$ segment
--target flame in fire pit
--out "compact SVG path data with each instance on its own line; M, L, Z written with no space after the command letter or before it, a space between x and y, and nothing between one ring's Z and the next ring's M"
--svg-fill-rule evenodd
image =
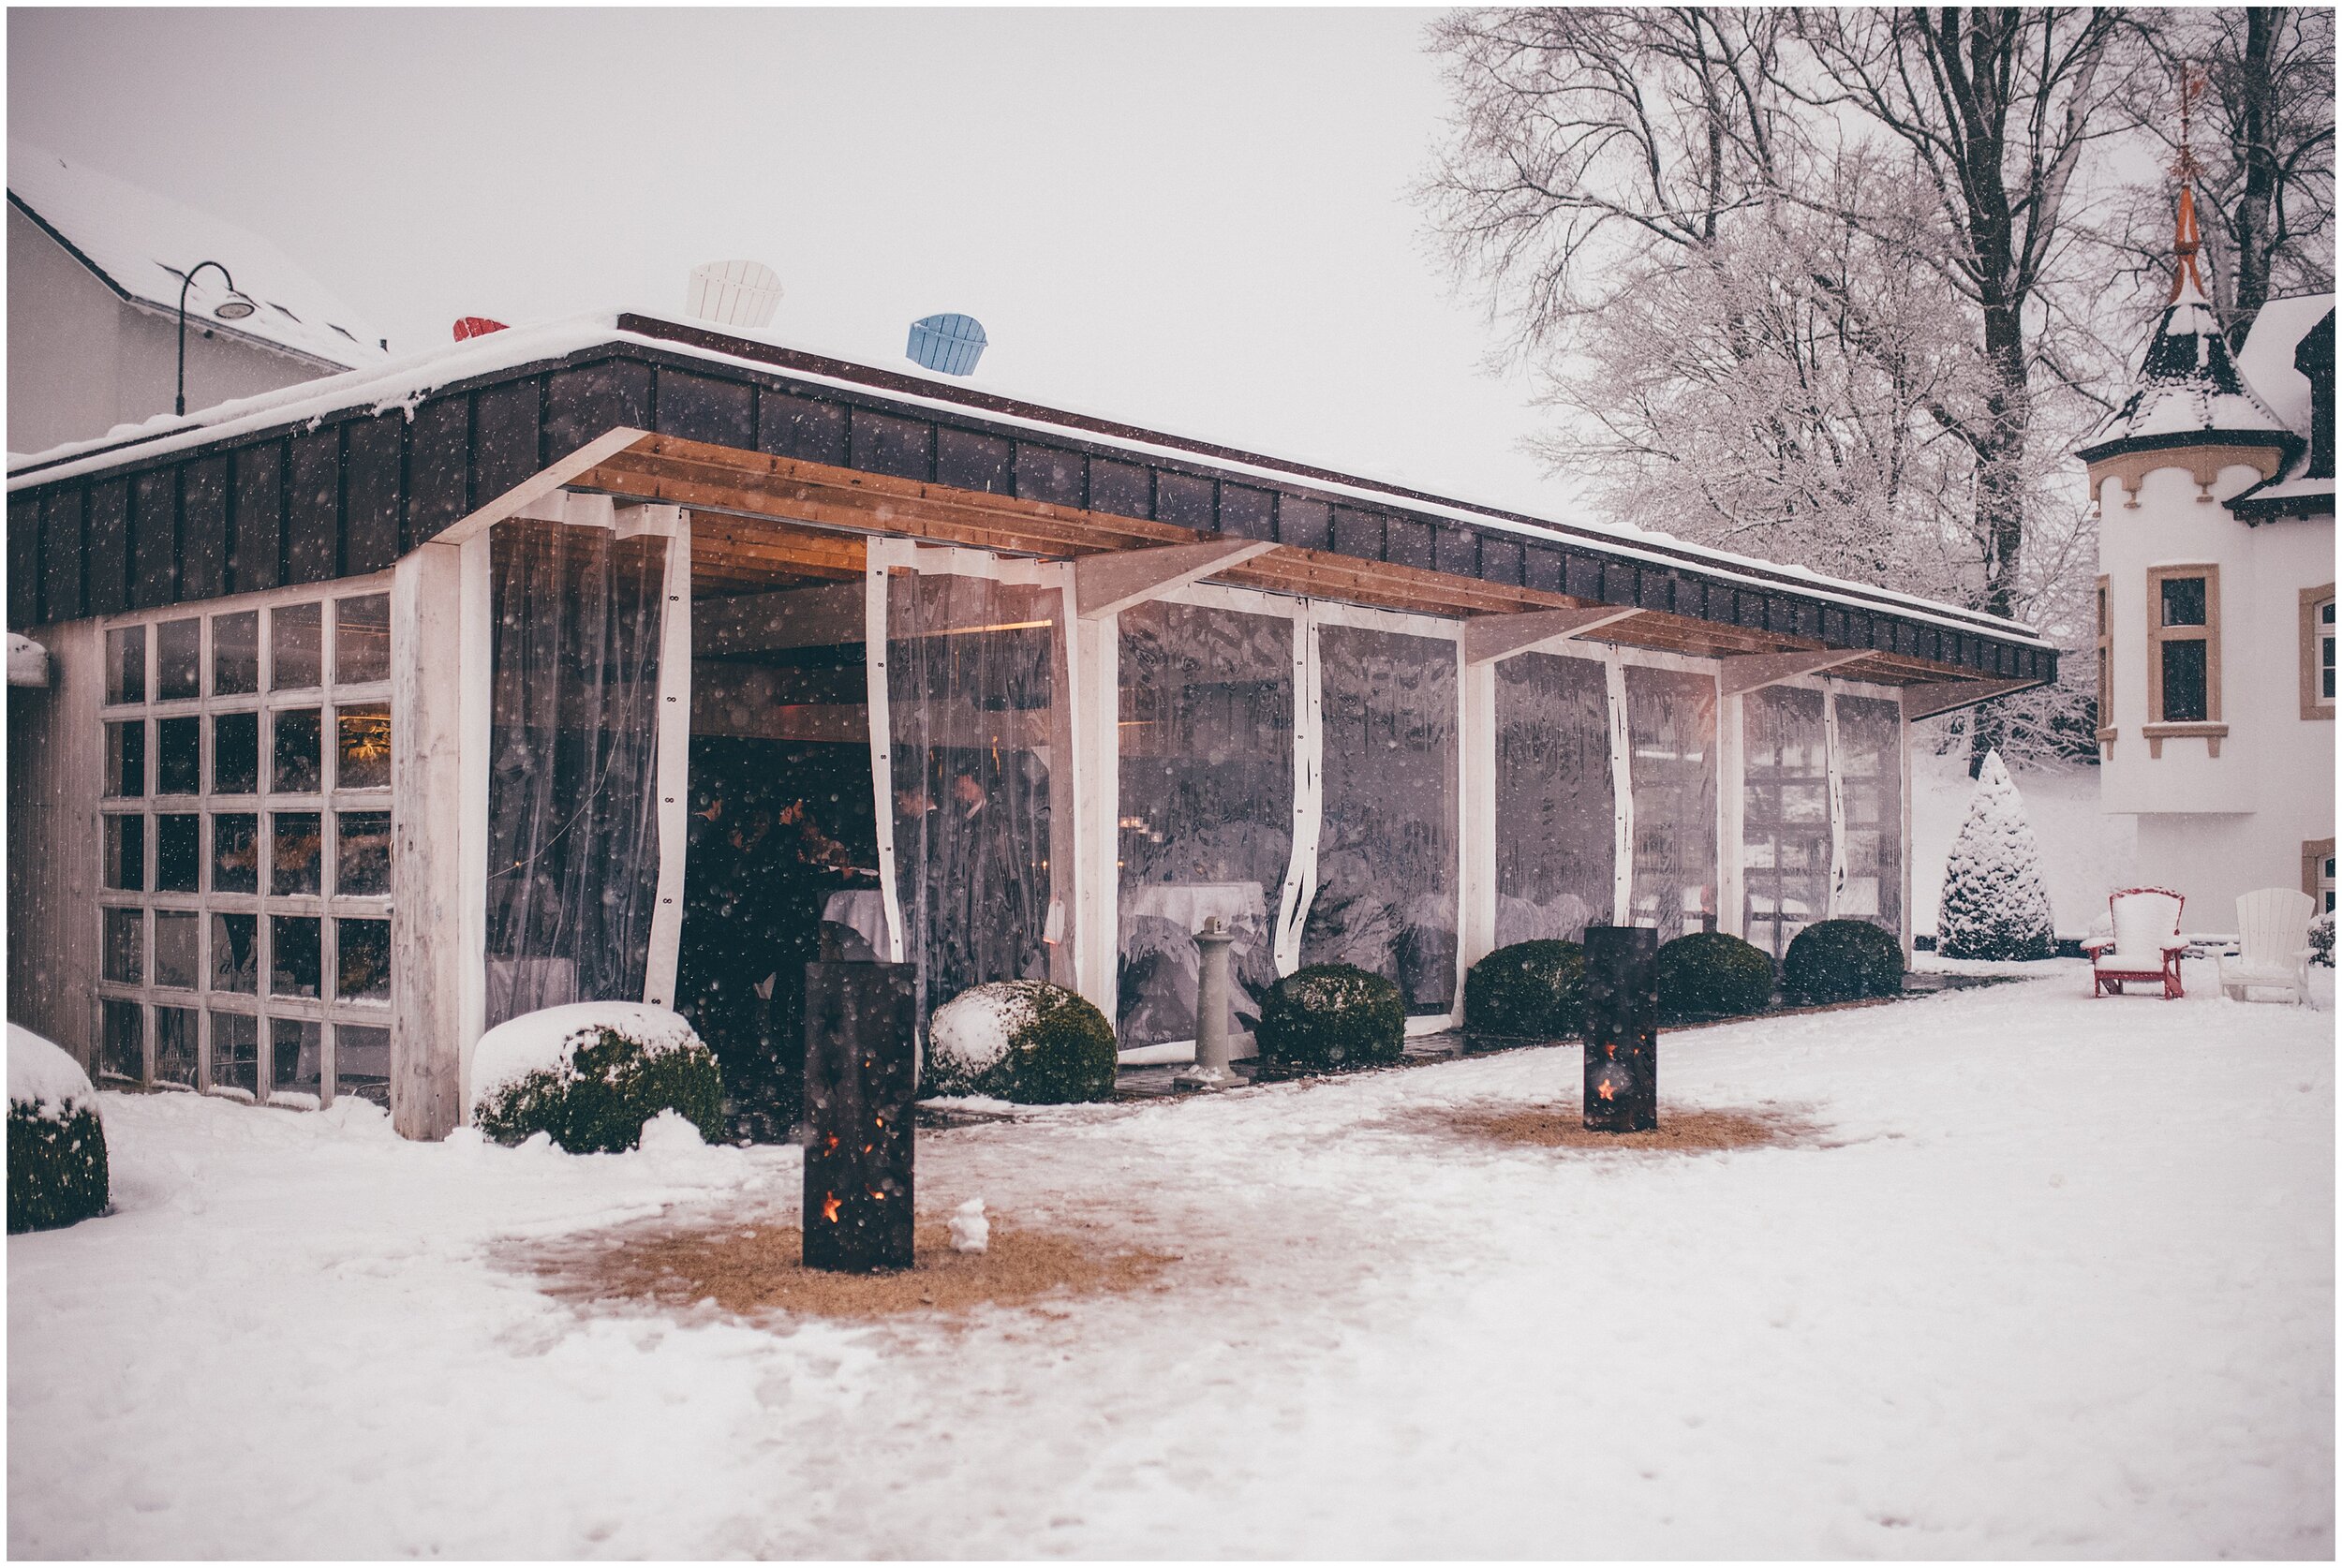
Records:
M835 1223L838 1220L841 1200L833 1193L825 1196L823 1206L823 1216L825 1221Z

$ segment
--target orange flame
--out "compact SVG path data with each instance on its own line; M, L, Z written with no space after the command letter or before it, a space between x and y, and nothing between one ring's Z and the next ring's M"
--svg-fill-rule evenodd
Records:
M1607 1102L1613 1099L1616 1086L1611 1080L1605 1078L1597 1085L1597 1092L1600 1098Z
M826 1195L823 1206L823 1217L827 1222L836 1223L838 1220L841 1202L834 1193Z

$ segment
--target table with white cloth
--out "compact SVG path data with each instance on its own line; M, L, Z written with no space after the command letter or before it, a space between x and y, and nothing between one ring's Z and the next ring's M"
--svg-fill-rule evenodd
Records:
M1124 1048L1194 1038L1199 956L1193 936L1214 915L1236 939L1230 949L1231 989L1231 1035L1250 1033L1259 1010L1242 981L1263 984L1274 978L1263 884L1248 881L1138 883L1124 887L1120 896L1119 951L1130 999L1119 1031Z
M877 962L886 949L887 925L882 892L875 888L839 891L828 895L822 912L823 922L846 928L840 936L840 958L850 962Z

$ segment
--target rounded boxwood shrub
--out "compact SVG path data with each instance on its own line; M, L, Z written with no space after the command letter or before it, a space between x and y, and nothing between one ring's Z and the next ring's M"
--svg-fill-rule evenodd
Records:
M1119 1049L1113 1027L1097 1008L1075 992L1041 981L1021 980L983 984L960 994L937 1010L929 1021L926 1083L921 1092L937 1095L986 1095L1020 1103L1047 1104L1104 1101L1112 1098Z
M94 1087L74 1059L56 1044L16 1025L8 1026L7 1227L9 1234L67 1226L103 1213L111 1196L108 1155Z
M482 1134L501 1144L516 1145L541 1131L569 1153L617 1152L637 1146L645 1121L671 1108L695 1126L704 1140L723 1136L723 1087L715 1058L686 1020L666 1010L635 1003L590 1002L548 1009L508 1021L483 1036L473 1053L474 1120Z
M1255 1040L1265 1060L1281 1067L1326 1069L1377 1065L1399 1061L1404 1047L1405 1010L1400 991L1392 981L1348 964L1308 966L1280 980L1265 997Z
M1782 965L1782 987L1786 999L1796 1005L1814 1005L1895 995L1901 990L1905 968L1900 942L1894 935L1867 921L1837 918L1808 925L1792 939Z
M1721 932L1694 932L1662 944L1656 955L1656 978L1661 1016L1676 1022L1759 1013L1771 1001L1775 969L1770 955L1742 939Z
M1491 952L1467 971L1464 993L1464 1021L1467 1031L1479 1034L1551 1038L1579 1034L1583 1020L1584 954L1581 945L1563 940L1542 939L1515 943Z

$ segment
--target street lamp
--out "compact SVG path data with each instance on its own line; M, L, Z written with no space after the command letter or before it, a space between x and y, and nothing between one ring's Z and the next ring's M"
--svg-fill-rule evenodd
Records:
M184 274L178 310L178 340L177 384L174 407L175 416L185 414L185 376L186 311L187 294L195 275L207 267L219 271L229 289L229 297L213 308L213 316L223 320L239 320L253 315L257 308L255 302L236 288L231 276L222 263L206 259Z

